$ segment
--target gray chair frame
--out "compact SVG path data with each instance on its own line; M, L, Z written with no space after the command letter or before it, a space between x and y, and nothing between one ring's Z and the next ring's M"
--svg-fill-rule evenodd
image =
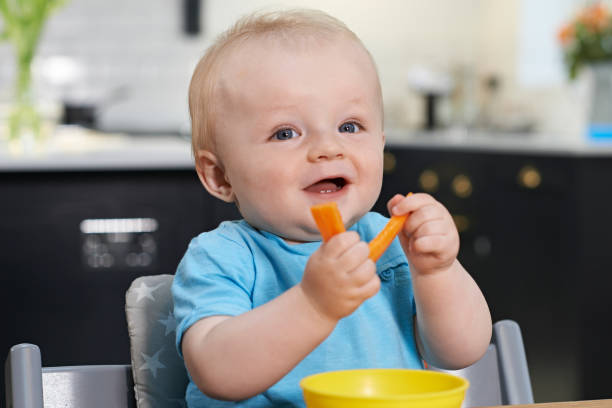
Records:
M7 408L37 408L61 406L67 408L87 407L92 408L136 408L134 385L130 365L98 365L86 366L42 367L40 349L34 344L19 344L11 348L5 366ZM473 365L458 371L439 370L433 367L429 369L450 372L471 381L462 407L468 407L533 403L533 396L522 337L518 324L510 320L502 320L494 324L492 341L483 357Z
M431 366L431 370L447 372L467 379L470 383L462 407L471 407L505 405L526 404L534 403L533 395L524 346L519 325L513 320L500 320L493 325L493 333L491 343L483 357L473 365L460 370L442 370Z
M98 408L136 408L136 403L130 365L102 365L51 367L41 367L41 355L39 347L32 344L24 343L11 347L5 366L6 404L7 408L33 408L54 407L75 408L79 407Z

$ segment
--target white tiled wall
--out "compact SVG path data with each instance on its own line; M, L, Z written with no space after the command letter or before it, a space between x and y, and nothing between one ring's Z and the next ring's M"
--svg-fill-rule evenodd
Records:
M517 34L520 0L331 0L202 0L202 34L190 37L182 32L182 0L70 0L48 20L38 52L38 68L55 56L67 56L82 64L84 68L82 77L72 76L73 82L58 87L39 77L38 92L50 98L88 99L102 104L100 112L101 126L109 129L155 131L178 130L188 126L186 95L191 72L197 60L213 37L227 27L239 16L255 9L285 7L310 7L322 9L346 22L362 39L373 55L378 65L383 88L388 126L417 126L422 116L421 98L410 90L407 83L407 71L416 64L453 72L466 69L476 80L485 74L498 74L515 94ZM9 98L14 69L11 49L8 43L0 43L0 100Z
M44 66L50 57L65 56L73 59L84 67L81 75L75 75L72 82L59 87L53 85L40 76L36 76L38 92L48 97L60 97L86 102L101 103L100 115L103 126L126 129L179 129L188 118L186 110L186 90L193 65L206 46L206 36L187 37L182 30L182 0L70 0L64 7L51 16L45 28L37 54L37 67ZM14 73L12 49L7 43L0 43L0 88L4 97L11 90Z

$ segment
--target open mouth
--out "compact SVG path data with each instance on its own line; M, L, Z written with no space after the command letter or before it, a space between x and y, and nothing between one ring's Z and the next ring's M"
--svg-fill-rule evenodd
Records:
M344 178L339 177L335 178L324 179L317 182L311 185L305 189L305 191L314 193L325 194L333 193L341 190L346 186L347 182Z

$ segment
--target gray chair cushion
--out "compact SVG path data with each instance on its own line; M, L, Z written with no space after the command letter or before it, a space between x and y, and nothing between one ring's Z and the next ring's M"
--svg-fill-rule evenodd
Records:
M157 275L142 277L135 279L126 293L126 313L130 342L132 371L134 380L136 401L139 408L184 407L185 403L184 397L188 379L183 360L179 356L175 347L176 323L172 312L173 306L170 288L172 283L173 275Z

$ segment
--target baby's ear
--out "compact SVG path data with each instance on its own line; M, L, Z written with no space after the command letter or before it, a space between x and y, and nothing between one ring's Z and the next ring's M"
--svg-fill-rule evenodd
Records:
M210 194L226 202L234 202L234 197L233 190L231 185L225 176L225 172L217 156L213 153L207 150L200 150L197 152L196 163L196 170L200 180L203 185Z

